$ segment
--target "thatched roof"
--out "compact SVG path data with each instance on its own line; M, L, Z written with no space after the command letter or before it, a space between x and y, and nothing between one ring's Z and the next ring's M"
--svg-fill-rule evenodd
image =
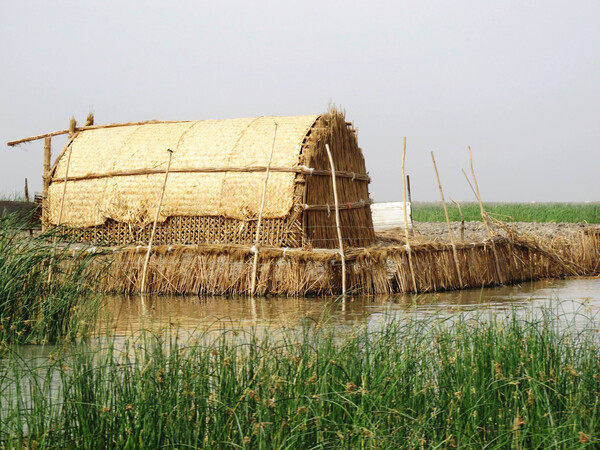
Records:
M56 162L48 195L48 218L50 223L61 223L78 227L100 226L108 219L129 223L148 222L154 215L168 160L167 148L174 151L159 220L163 221L170 216L219 216L236 219L256 218L260 205L260 195L265 178L264 169L252 173L251 168L264 168L268 164L276 122L277 131L271 168L290 169L297 168L304 140L319 115L288 117L266 117L226 120L209 120L189 122L154 123L93 129L79 132ZM269 178L264 214L264 218L280 218L288 215L293 205L295 171L273 171ZM207 169L214 169L214 173L201 172Z

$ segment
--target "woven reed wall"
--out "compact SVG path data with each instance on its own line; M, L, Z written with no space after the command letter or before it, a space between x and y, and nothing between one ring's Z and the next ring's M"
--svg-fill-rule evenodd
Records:
M158 223L153 243L155 245L186 244L246 244L253 243L256 234L257 220L244 221L219 217L194 217L176 216L167 218L164 222ZM130 244L147 245L153 227L146 225L132 225L108 219L103 225L81 229L67 228L61 233L63 240L88 243L96 245L117 245ZM299 220L294 220L291 215L282 219L263 219L260 230L258 244L279 247L299 247L301 240L301 228Z

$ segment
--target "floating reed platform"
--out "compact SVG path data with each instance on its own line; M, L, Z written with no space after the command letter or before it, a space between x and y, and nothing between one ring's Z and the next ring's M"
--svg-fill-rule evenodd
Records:
M495 224L503 233L493 232L484 212L470 156L474 184L489 239L462 240L457 243L448 223L449 242L427 241L408 232L377 236L373 226L368 185L370 180L354 127L335 107L319 115L170 122L139 122L96 126L91 114L82 128L72 119L68 129L9 142L10 146L44 138L42 225L45 230L61 227L56 235L65 242L80 242L79 248L90 250L92 245L102 245L94 264L110 263L99 288L108 292L142 292L215 295L232 294L313 295L419 293L507 284L536 279L599 274L600 256L600 227L583 227L576 233L544 237L519 232L502 223ZM51 137L69 133L69 140L52 164ZM405 188L403 192L404 223L408 223ZM402 159L402 180L406 186L404 168L405 144ZM436 172L444 205L443 192Z
M475 243L455 244L458 264L454 260L452 244L429 242L416 243L408 247L397 240L381 238L377 245L367 248L345 250L348 293L364 295L375 295L399 293L420 293L517 283L522 281L570 276L594 276L600 274L600 228L589 227L567 238L541 242L532 236L512 234ZM158 245L152 248L148 264L146 284L148 292L167 294L244 295L251 293L254 252L245 245ZM287 249L262 247L258 256L256 294L288 296L335 295L342 293L341 258L337 251L324 249ZM147 246L112 248L97 261L112 261L101 288L108 292L134 293L139 291L147 250ZM411 254L416 287L413 283L408 258L408 250Z

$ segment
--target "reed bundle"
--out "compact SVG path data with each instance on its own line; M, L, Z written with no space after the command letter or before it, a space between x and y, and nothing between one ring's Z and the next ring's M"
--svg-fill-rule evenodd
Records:
M343 114L333 109L328 114L320 116L311 132L311 138L307 143L303 164L316 169L325 170L331 168L325 146L328 145L331 150L337 178L338 171L360 174L366 174L365 161L357 142L355 130L346 122ZM375 242L375 237L372 225L371 211L368 207L369 197L368 182L357 178L341 177L337 181L337 192L342 193L339 202L342 207L339 216L344 244L349 247L364 247ZM338 246L337 230L336 226L334 190L331 177L316 178L308 177L304 203L309 205L320 204L327 205L331 208L307 211L305 222L306 240L318 248L334 248Z
M551 248L521 237L498 237L483 242L455 244L417 241L410 245L415 277L416 290L413 285L406 246L401 241L364 248L351 248L344 251L347 267L347 292L365 295L383 295L412 292L430 292L498 285L502 283L577 275L597 275L600 271L600 231L596 229L584 229L563 240L554 242L555 247ZM248 245L160 245L153 247L149 258L147 280L148 292L163 293L221 295L248 295L251 291L253 261L254 255ZM262 247L257 259L256 293L288 296L335 295L342 292L341 256L336 250L294 249ZM140 246L114 250L110 257L112 261L110 272L102 287L108 291L132 293L139 291L146 247ZM498 276L497 265L502 268L503 280Z

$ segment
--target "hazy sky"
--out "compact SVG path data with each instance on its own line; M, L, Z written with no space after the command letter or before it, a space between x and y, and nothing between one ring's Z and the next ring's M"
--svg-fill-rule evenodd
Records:
M402 199L401 167L402 137L408 137L406 169L411 178L413 200L428 201L440 199L429 152L434 151L447 199L474 200L460 169L468 170L468 145L473 149L475 169L484 201L599 201L600 193L600 0L482 1L248 1L18 1L0 0L0 135L2 158L0 169L0 194L21 191L26 176L33 190L40 191L43 141L12 148L3 145L9 140L65 128L73 114L81 124L91 109L98 123L150 120L193 120L278 115L319 114L332 102L342 107L358 129L358 136L372 180L371 195L377 202ZM54 154L58 153L65 140L54 139Z

